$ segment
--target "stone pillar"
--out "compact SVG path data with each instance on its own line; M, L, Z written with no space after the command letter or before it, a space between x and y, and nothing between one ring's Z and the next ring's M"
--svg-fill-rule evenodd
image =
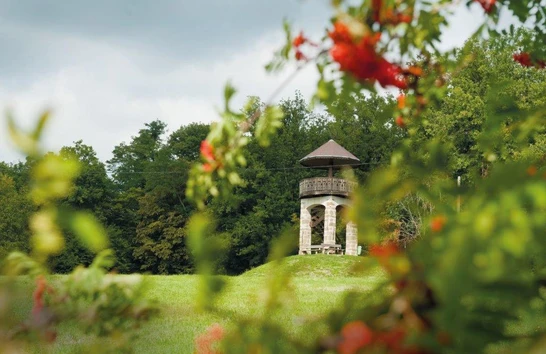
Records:
M356 224L352 222L348 222L346 229L346 241L345 254L348 255L352 255L356 256L357 254L357 250L358 240Z
M333 200L329 200L324 203L325 208L324 229L324 239L323 243L328 244L335 244L336 228L336 204Z
M311 254L311 213L307 208L307 204L304 199L301 202L300 219L300 225L299 248L299 254Z

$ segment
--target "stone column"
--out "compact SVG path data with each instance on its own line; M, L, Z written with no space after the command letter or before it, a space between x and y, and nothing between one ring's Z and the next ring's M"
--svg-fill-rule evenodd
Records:
M306 254L304 253L311 254L311 214L307 207L306 203L302 199L300 210L300 225L299 248L299 254Z
M324 203L325 207L324 230L324 239L323 243L328 244L335 244L336 228L336 204L333 200L329 200Z
M345 254L348 255L352 255L356 256L357 254L357 250L358 240L356 224L352 222L348 222L346 229L346 241Z

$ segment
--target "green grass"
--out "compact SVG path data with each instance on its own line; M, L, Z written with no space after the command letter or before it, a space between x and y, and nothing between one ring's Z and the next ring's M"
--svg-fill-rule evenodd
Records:
M383 274L379 268L369 268L364 257L314 255L288 257L278 269L275 264L266 264L236 277L226 277L227 286L225 291L218 300L218 306L239 316L260 316L265 299L265 290L271 275L280 270L291 276L291 282L284 284L286 292L282 298L284 306L272 319L283 326L291 336L299 338L310 338L324 332L326 328L314 324L318 318L341 304L344 291L354 289L364 292L371 292L376 284L385 279ZM228 327L233 320L206 313L198 312L195 307L199 277L192 275L160 276L149 275L145 277L149 283L148 297L157 300L162 314L138 331L139 337L134 343L136 353L193 353L194 338L212 324L217 322ZM86 352L93 343L93 338L78 331L76 326L66 326L60 328L58 339L47 352L66 353ZM30 312L30 299L31 289L26 298L22 298L17 311L21 314ZM21 281L28 287L33 286L29 279Z

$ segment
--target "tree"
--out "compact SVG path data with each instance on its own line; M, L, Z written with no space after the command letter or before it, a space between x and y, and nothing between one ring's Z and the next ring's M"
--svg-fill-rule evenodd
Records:
M303 169L298 163L299 159L329 139L326 128L326 120L324 116L311 113L301 95L297 93L295 98L283 101L284 124L277 135L272 137L269 149L263 149L256 140L250 141L246 157L249 167L241 169L241 175L245 181L245 185L237 188L229 200L211 200L211 209L218 219L219 231L230 235L230 244L226 259L227 263L224 267L228 273L237 274L264 263L267 257L270 244L278 235L282 229L291 224L292 216L299 211L298 183L301 179L312 175L317 172ZM247 112L250 116L253 112Z
M156 120L145 124L145 128L140 130L137 136L133 137L129 144L122 143L114 148L113 153L113 158L107 161L109 171L111 172L117 186L122 190L128 190L131 188L143 188L145 185L145 178L143 173L146 171L148 165L154 161L159 150L162 146L162 138L165 133L166 123Z
M113 215L111 214L114 195L114 187L107 175L105 165L97 158L96 153L92 147L84 144L81 140L75 142L73 146L66 146L60 149L59 155L65 159L73 159L79 161L81 168L80 173L74 182L74 186L71 194L61 202L61 205L74 209L91 211L103 224L108 224ZM66 244L64 253L50 259L50 267L56 272L65 273L70 271L80 264L89 265L93 260L93 254L80 242L76 239L72 232L66 230ZM127 263L123 256L124 248L120 247L115 225L109 225L110 237L114 251L118 257L119 264Z
M362 172L357 175L363 183L365 174L366 174L382 165L388 164L391 155L397 146L407 134L404 130L397 127L392 116L396 105L395 100L390 96L382 96L375 94L368 97L356 97L346 100L340 100L334 103L331 109L333 122L327 127L331 137L360 159L362 163L356 170Z
M511 132L511 126L523 112L528 112L545 104L544 95L546 91L544 71L526 69L512 59L512 55L528 32L521 29L517 34L487 41L470 40L461 48L457 50L456 60L467 63L449 78L445 95L436 105L430 105L422 114L425 124L419 126L411 141L413 148L421 153L420 147L432 141L441 141L446 159L448 177L454 181L460 178L463 185L474 184L488 175L495 161L506 161L522 159L532 161L543 157L545 136L542 129L530 139L518 143L517 133ZM420 236L422 223L434 210L434 206L419 194L410 194L398 203L394 203L388 209L386 216L391 222L389 226L394 233L390 236L406 245ZM491 107L501 100L504 106L503 111L491 111ZM504 129L492 134L490 126L501 125ZM422 162L428 155L422 154L419 158Z
M29 183L30 175L30 169L32 166L33 162L31 158L27 157L25 162L10 163L0 162L0 173L1 173L12 178L18 191L27 188Z
M81 164L81 171L75 182L75 187L71 195L64 201L68 204L76 208L85 209L92 211L103 221L107 220L109 206L113 197L113 186L107 174L105 164L98 159L93 148L80 140L75 142L73 146L63 147L60 151L60 156L68 158L76 158Z
M526 141L518 142L517 134L521 133L521 128L513 125L521 116L529 113L546 103L546 73L542 70L528 69L513 60L512 56L528 32L523 30L514 35L487 41L470 40L457 53L457 61L467 61L466 65L449 79L446 95L437 106L429 107L423 116L427 124L420 127L420 133L413 140L416 145L430 139L440 139L448 149L447 154L449 158L450 172L453 179L462 176L463 183L474 183L475 179L487 176L494 160L506 161L523 156L531 157L523 151L531 147L542 149L537 146L543 139L543 130L539 128L539 134ZM502 130L492 131L495 126L503 126ZM491 106L496 106L495 110L491 110Z
M136 223L133 254L138 263L141 270L162 274L187 273L193 271L193 265L186 247L185 239L186 235L185 225L194 208L185 198L185 191L189 167L199 156L199 146L209 132L209 125L193 123L187 126L183 126L169 136L166 143L156 152L154 160L147 164L146 174L142 175L145 183L141 194L138 198L138 209L136 213Z
M0 205L2 206L0 209L0 260L4 259L4 257L12 251L19 251L28 252L30 249L30 231L28 225L28 220L30 215L34 209L30 201L27 196L25 189L18 191L14 180L10 177L0 172Z

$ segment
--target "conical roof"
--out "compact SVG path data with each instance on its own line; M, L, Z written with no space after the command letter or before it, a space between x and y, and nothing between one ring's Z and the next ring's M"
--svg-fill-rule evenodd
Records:
M306 156L300 160L301 164L308 167L321 168L340 168L346 166L352 166L360 164L360 160L332 139L330 140Z

